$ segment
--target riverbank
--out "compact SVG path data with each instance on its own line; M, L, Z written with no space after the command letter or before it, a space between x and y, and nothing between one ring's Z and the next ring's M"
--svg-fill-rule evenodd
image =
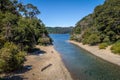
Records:
M105 49L99 49L99 47L98 46L94 46L84 45L81 43L73 41L69 41L69 42L78 46L86 50L96 56L109 62L117 65L120 66L120 55L115 54L111 52L110 47L110 46Z
M40 49L40 51L32 53L32 54L26 56L26 60L24 64L24 69L16 71L15 72L10 74L7 79L14 80L72 80L72 78L69 72L62 61L60 54L55 50L53 46L36 46L36 48Z
M32 69L24 74L25 75L23 76L28 78L28 80L72 80L72 79L69 72L68 71L64 65L61 58L59 53L55 50L53 46L45 46L47 47L43 46L35 46L38 48L43 52L45 53L39 56L33 55L27 56L27 62L26 60L25 65L32 65Z

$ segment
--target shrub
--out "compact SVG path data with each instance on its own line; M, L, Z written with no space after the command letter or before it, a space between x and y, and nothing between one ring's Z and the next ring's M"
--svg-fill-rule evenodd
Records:
M0 35L0 50L2 48L5 42L5 38L4 37Z
M88 38L86 38L82 40L83 45L88 44Z
M95 45L100 42L100 38L97 34L93 34L89 36L88 40L87 40L90 45Z
M111 49L113 53L117 53L120 54L120 41L118 42L117 42L114 44L113 45L111 48Z
M51 39L47 37L43 37L45 38L39 38L38 43L40 45L46 45L51 44Z
M102 43L100 44L99 45L99 49L107 49L105 48L109 45L106 43Z
M105 42L109 43L110 41L108 36L106 36L103 40L103 42Z
M12 71L19 68L23 65L25 58L25 53L20 51L19 51L18 47L14 44L9 42L6 42L3 48L0 49L0 72L7 72Z
M73 31L74 31L75 34L81 34L81 27L75 27Z

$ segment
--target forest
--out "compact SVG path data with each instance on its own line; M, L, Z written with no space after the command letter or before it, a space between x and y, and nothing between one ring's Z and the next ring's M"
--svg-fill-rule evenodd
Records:
M25 60L25 55L27 55L27 52L31 50L31 49L35 47L35 45L47 45L52 44L52 41L50 37L49 36L44 24L41 20L37 18L37 15L41 13L40 12L37 8L37 7L32 4L24 4L20 2L17 0L0 0L0 73L4 72L8 72L13 71L17 69L21 68Z
M47 27L46 26L48 33L57 34L68 34L69 32L69 35L72 31L73 27Z
M113 53L119 53L120 55L120 0L107 0L103 3L105 4L99 5L95 8L93 13L86 16L84 18L77 22L72 32L71 39L72 40L79 41L77 42L82 42L84 44L88 44L92 46L93 45L98 45L100 49L105 49L107 46L112 45L111 49Z

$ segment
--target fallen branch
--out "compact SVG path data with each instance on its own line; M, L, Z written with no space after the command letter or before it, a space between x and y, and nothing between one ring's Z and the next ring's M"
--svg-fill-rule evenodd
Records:
M41 71L43 71L49 67L53 65L51 64L48 65L41 69Z

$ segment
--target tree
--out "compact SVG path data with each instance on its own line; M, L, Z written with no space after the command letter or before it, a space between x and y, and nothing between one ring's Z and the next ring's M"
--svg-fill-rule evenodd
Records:
M31 4L27 4L26 6L25 4L25 10L24 15L27 17L31 18L36 17L36 14L37 16L40 12L37 8L37 7Z
M81 27L78 27L74 28L74 33L77 34L81 34Z
M90 35L88 39L88 43L91 45L95 45L100 42L100 40L99 35L95 34L91 34L93 35Z
M76 40L80 39L83 43L85 43L89 44L96 42L94 43L96 44L100 42L101 43L114 43L118 41L119 39L120 41L120 7L119 9L120 5L120 0L106 0L104 4L102 5L100 5L95 8L93 13L85 17L79 21L77 23L74 29L73 28L72 36L74 36L76 37L75 39ZM88 43L88 40L86 39L88 39L92 40L93 39L93 42L91 41L92 42ZM79 33L76 35L75 35L76 33L76 32L80 32L80 33ZM80 35L82 36L78 37L75 36L77 36ZM96 32L97 36L94 35ZM81 30L81 32L78 30L82 29ZM93 38L96 37L97 39ZM98 38L97 37L98 35Z
M25 59L25 53L20 51L15 44L8 42L6 42L4 46L0 51L0 72L8 72L16 69L21 67L22 66Z
M25 56L24 51L26 52L33 48L34 48L34 46L39 44L39 39L46 38L46 39L45 43L43 42L40 43L43 44L50 44L52 43L51 38L50 38L46 29L45 26L40 19L38 19L36 15L39 14L39 10L34 5L30 4L24 5L16 0L0 0L0 72L5 72L14 70L20 68L24 62ZM23 15L25 12L26 16Z
M8 12L7 14L6 12L2 21L3 23L4 28L3 26L3 32L2 30L4 37L5 35L6 40L10 41L10 40L12 36L11 32L12 28L12 27L16 25L17 17L17 16L13 14Z
M103 5L96 7L93 14L94 22L94 23L98 30L101 34L100 37L102 35L109 36L109 40L112 42L115 42L120 39L120 27L119 29L120 21L119 23L120 17L118 16L120 16L119 12L120 14L120 7L119 9L120 5L120 1L118 0L107 0Z

